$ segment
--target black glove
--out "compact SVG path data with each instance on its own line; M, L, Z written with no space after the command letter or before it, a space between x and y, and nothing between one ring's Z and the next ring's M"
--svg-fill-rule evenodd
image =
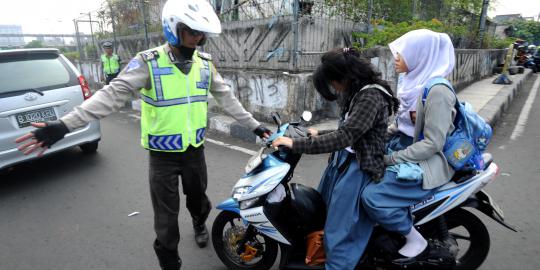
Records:
M269 129L262 125L259 125L254 131L253 129L254 134L261 138L264 138L264 134L266 134L271 135L272 133Z
M49 147L64 137L70 131L63 122L59 120L54 121L46 122L47 126L40 128L32 132L35 138L37 139L38 143L43 142L43 147Z

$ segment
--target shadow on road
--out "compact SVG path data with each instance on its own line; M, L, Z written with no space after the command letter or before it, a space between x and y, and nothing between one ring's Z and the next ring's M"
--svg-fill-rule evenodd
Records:
M89 170L100 162L100 156L99 152L94 154L83 154L79 149L74 147L68 150L46 156L13 166L9 168L0 170L0 197L7 194L12 194L37 185L59 181L70 181L75 179L68 179L62 176L71 174L76 171L81 172Z

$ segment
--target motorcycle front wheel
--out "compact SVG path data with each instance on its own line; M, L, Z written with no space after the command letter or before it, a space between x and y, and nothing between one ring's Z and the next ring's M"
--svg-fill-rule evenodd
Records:
M490 247L490 237L487 229L480 219L470 212L463 209L459 208L445 214L448 229L450 234L457 242L459 251L458 252L456 260L456 264L453 269L456 270L470 270L479 268L487 257Z
M248 225L244 223L239 214L229 211L221 211L214 221L212 228L212 240L215 251L222 262L231 270L243 269L256 270L267 270L272 267L277 257L278 251L278 246L277 242L265 235L255 232L251 239L245 239L247 241L242 249L244 251L239 254L239 242L244 239L245 234Z

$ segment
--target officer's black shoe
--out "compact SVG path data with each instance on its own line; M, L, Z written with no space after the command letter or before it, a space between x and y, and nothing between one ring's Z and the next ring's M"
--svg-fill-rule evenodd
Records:
M198 226L194 226L195 237L195 241L200 248L205 248L208 242L209 236L209 234L205 224Z

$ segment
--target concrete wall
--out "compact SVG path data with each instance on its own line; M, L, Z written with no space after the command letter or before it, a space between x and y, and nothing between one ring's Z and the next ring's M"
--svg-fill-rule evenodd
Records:
M240 72L233 69L222 69L220 73L233 90L236 96L248 111L252 112L256 118L263 121L272 122L272 120L269 116L271 112L278 112L285 121L294 120L299 120L301 113L305 110L311 110L314 114L314 121L324 118L335 117L337 109L335 103L330 103L321 98L312 87L312 77L310 73L291 74L286 72L246 70ZM211 110L215 112L222 112L222 108L215 106L211 106Z

